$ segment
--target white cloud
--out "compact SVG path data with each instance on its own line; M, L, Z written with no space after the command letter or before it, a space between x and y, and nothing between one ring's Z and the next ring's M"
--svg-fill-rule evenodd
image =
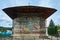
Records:
M51 0L40 0L40 5L38 6L50 7L52 7Z
M53 18L50 17L46 19L46 26L48 27L51 19Z
M28 5L29 0L15 0L16 4L15 2L16 6L18 6Z

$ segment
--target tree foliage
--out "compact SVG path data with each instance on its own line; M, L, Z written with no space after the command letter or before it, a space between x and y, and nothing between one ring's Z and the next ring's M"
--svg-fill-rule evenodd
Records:
M48 34L54 36L56 36L58 32L57 25L56 27L51 19L48 29Z
M58 30L60 30L60 26L58 25L56 25Z
M12 30L12 28L0 27L0 31L2 32L6 32L8 30Z

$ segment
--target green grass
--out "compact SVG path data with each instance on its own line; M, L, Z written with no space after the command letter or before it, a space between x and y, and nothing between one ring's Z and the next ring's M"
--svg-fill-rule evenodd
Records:
M0 38L7 38L9 36L0 36Z

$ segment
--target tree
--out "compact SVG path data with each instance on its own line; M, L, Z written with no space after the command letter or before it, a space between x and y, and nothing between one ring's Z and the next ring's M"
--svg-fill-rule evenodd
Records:
M48 29L48 34L51 35L52 35L53 31L55 31L54 28L55 26L52 20L51 19Z
M55 26L53 21L51 19L48 29L48 34L52 36L56 36L58 32L57 27L58 26ZM52 38L52 37L51 36L51 38Z
M12 28L2 27L0 27L0 31L2 32L6 32L8 30L12 30Z
M56 25L58 30L60 30L60 25Z

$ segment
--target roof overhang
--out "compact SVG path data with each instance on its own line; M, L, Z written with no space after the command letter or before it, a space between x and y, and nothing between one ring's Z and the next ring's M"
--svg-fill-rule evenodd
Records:
M19 16L40 16L46 19L47 18L51 15L56 11L58 11L56 9L44 7L36 6L19 6L17 7L12 7L3 9L4 12L13 19Z

